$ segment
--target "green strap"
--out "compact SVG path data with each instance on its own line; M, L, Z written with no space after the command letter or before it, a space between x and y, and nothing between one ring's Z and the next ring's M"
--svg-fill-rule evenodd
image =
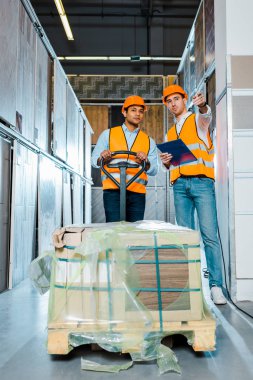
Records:
M108 291L108 287L101 287L91 286L93 287L87 286L88 287L82 286L68 286L55 284L54 286L55 288L73 290L87 290L104 291ZM192 292L199 292L202 290L199 288L160 288L161 293L162 292L178 292L183 293L183 292L187 293ZM156 288L144 288L140 287L132 288L131 286L131 290L138 292L140 291L147 292L156 292L159 290ZM125 289L126 288L119 288L121 287L115 288L111 288L110 286L110 291L121 291Z
M200 262L200 259L192 260L159 260L159 264L181 264L192 263L196 263ZM154 264L157 262L154 260L139 260L134 263L138 264Z
M161 294L163 292L198 292L202 289L198 288L161 288L160 286L160 290ZM152 292L156 292L159 290L156 288L130 288L136 291Z
M182 245L176 244L171 244L169 245L157 245L157 248L160 249L178 249L182 250L183 247L183 249L194 248L200 248L200 244L195 245L181 244ZM153 250L154 246L148 246L142 245L144 246L129 246L128 249L131 250Z
M80 258L70 258L72 259L68 258L57 258L56 260L60 262L72 262L79 263L81 262ZM83 257L82 261L85 261L85 257Z
M200 248L200 245L190 245L184 244L180 245L174 244L170 244L172 245L165 245L157 246L157 248L162 249L167 249L180 248L178 249L187 248ZM138 250L151 249L151 250L155 247L151 246L129 246L128 249L131 250ZM77 248L76 246L70 246L66 245L62 248L64 248L68 249L73 250Z
M110 277L110 267L109 254L111 251L112 250L108 249L106 251L106 258L107 276L107 287L109 302L109 320L112 321L112 316L113 312L112 305L112 301L111 294L112 296L111 290L112 290L111 286ZM110 324L110 330L112 329L111 322Z
M200 263L200 259L193 259L191 260L159 260L159 264L179 264L196 263ZM57 261L68 262L80 262L80 258L70 258L72 259L66 258L56 258ZM157 262L154 260L139 260L135 261L135 264L154 264ZM111 262L111 260L109 257L108 260L106 259L96 260L99 262L106 262L108 261ZM83 257L83 260L85 260L85 257Z
M155 255L156 273L157 290L158 300L158 307L159 315L160 327L160 331L163 331L163 327L162 310L162 299L161 294L160 279L159 260L159 253L157 243L157 237L155 232L154 235L154 249Z

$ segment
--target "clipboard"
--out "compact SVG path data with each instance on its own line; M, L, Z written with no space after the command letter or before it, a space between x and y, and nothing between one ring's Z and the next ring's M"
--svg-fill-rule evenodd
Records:
M160 144L157 144L157 148L163 153L168 153L172 154L173 158L172 157L171 163L173 166L177 166L181 164L184 164L192 162L197 160L197 159L194 155L188 148L181 139L171 141Z

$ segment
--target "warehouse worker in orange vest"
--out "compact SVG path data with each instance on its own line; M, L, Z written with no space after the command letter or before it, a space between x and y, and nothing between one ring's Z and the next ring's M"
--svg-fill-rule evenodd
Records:
M112 158L111 153L117 151L123 151L121 150L136 152L137 154L136 158L130 155L117 155L112 157L121 161L125 159L131 162L138 163L145 162L145 171L127 188L126 201L126 221L132 222L143 220L145 208L146 190L148 175L155 176L158 169L158 160L156 144L149 136L140 129L140 124L143 120L145 111L148 111L143 98L133 95L126 98L122 108L122 113L126 119L122 126L117 126L107 130L103 131L99 138L95 148L92 154L92 166L98 168L102 157L107 164ZM116 184L101 171L101 175L103 187L103 198L106 218L106 222L114 222L120 220L120 191ZM109 168L106 164L105 169L119 181L119 169L115 168ZM127 180L133 177L140 169L141 168L129 168L126 170Z
M186 107L188 96L182 87L175 85L170 85L163 90L163 102L175 118L175 123L167 134L167 140L170 141L178 139L182 140L196 157L196 161L176 166L171 165L172 156L170 152L161 154L160 157L165 166L170 169L170 179L173 186L174 200L177 224L194 229L194 210L196 209L198 217L201 235L204 245L209 276L209 285L211 289L211 297L215 304L226 304L227 301L222 292L221 252L219 243L214 181L214 148L209 131L209 127L211 120L211 109L207 104L204 96L200 92L193 97L192 101L199 111L196 115L188 111Z

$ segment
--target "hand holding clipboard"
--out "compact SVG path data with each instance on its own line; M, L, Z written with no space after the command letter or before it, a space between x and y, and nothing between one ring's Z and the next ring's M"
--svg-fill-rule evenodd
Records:
M169 163L173 165L173 166L177 166L183 164L192 162L197 160L197 159L184 143L181 139L171 141L160 144L157 144L157 148L163 153L167 153L171 155L172 157Z

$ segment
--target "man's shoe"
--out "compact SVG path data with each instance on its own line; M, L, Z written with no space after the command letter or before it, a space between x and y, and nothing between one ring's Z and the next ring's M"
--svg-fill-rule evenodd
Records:
M223 305L227 303L227 301L223 294L222 290L221 288L217 286L213 286L211 289L211 298L216 305Z

